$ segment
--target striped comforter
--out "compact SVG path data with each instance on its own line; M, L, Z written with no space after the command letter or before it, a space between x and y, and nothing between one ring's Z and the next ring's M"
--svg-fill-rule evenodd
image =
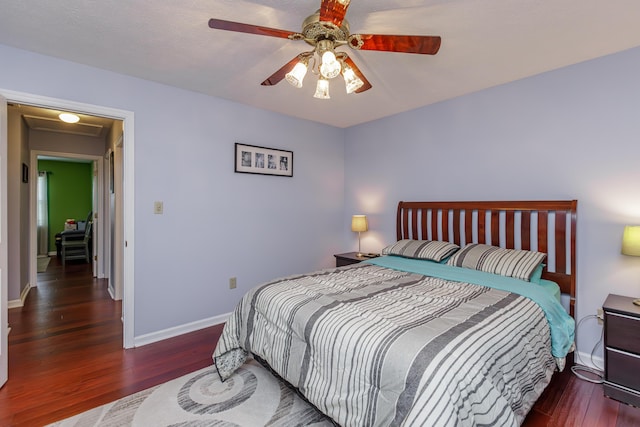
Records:
M549 326L540 307L529 299L509 292L361 263L350 266L282 279L257 287L245 295L228 321L214 353L214 360L221 378L226 379L243 363L249 352L259 356L278 374L299 390L312 404L342 426L390 426L519 425L550 379L555 367L551 349Z

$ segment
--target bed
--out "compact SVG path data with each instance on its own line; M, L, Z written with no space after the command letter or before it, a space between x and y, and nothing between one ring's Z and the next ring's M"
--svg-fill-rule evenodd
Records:
M564 201L486 202L399 202L397 213L397 242L386 247L381 257L357 264L278 279L254 288L244 296L228 320L212 357L223 382L252 355L295 388L301 395L340 426L476 425L519 426L556 371L563 368L574 341L575 277L577 200Z

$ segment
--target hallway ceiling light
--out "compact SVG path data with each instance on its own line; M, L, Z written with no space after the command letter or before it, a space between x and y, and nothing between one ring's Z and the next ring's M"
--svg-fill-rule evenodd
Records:
M77 115L69 113L63 113L59 114L60 121L61 120L67 123L76 123L81 119Z

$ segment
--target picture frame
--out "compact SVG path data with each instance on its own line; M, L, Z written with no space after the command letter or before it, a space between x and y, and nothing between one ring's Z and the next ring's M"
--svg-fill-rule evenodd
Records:
M24 183L28 183L29 179L29 177L28 166L24 163L22 163L22 182Z
M293 151L258 146L239 143L235 143L235 173L241 173L293 177Z

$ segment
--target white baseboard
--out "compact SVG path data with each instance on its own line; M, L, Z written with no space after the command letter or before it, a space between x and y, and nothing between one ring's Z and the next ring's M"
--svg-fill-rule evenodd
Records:
M602 357L594 356L593 359L589 353L580 352L576 352L575 357L574 363L577 364L589 367L590 368L602 371L604 367L604 360Z
M19 299L15 300L9 300L8 303L8 309L18 308L23 307L23 302Z
M228 313L194 322L170 328L164 330L143 335L134 338L134 347L138 347L164 340L170 338L216 325L227 322L228 317L233 313Z
M30 284L27 284L21 293L20 299L18 300L12 300L8 301L8 309L24 307L23 306L29 292L32 287Z

